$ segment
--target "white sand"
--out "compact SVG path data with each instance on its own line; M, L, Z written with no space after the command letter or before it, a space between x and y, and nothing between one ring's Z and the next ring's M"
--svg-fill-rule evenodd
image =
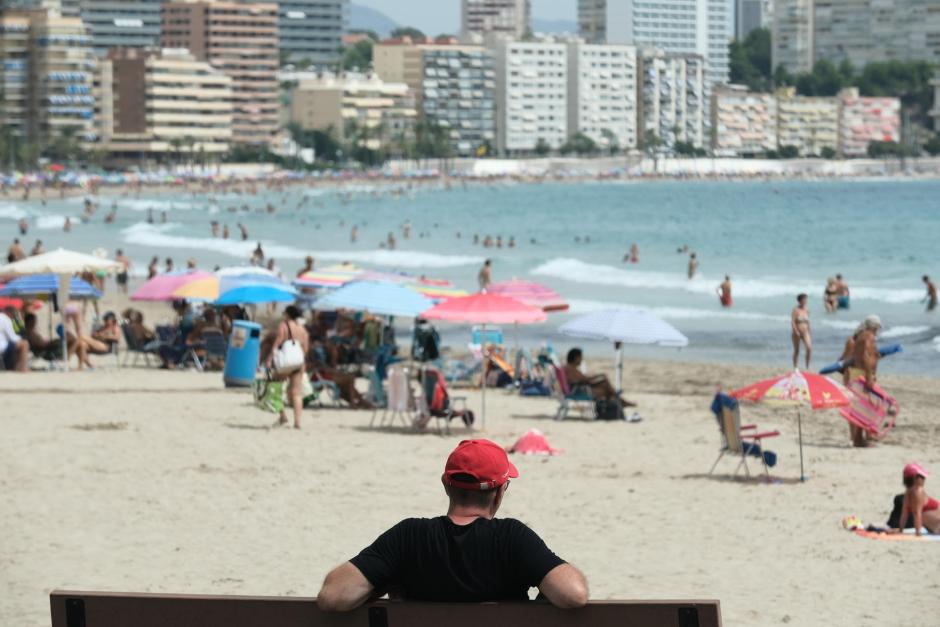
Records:
M367 430L370 411L308 410L302 431L268 428L274 417L253 407L248 390L224 390L220 374L103 368L91 373L0 374L0 494L0 625L48 625L48 592L54 588L313 596L328 568L351 556L401 517L440 515L446 506L439 479L447 453L462 436ZM900 468L914 458L940 474L936 381L885 378L904 406L899 425L886 443L865 451L848 447L845 423L833 411L812 416L803 423L808 481L800 484L795 420L788 413L749 408L744 416L784 433L771 444L781 457L772 485L727 480L735 464L724 459L716 477L705 476L717 453L719 433L707 409L715 381L736 387L771 371L764 369L647 362L632 364L627 371L628 388L647 420L639 424L551 421L557 402L490 392L486 436L506 446L531 427L542 429L563 454L553 458L516 457L522 477L513 482L501 514L521 518L543 536L555 551L586 571L593 599L718 598L728 625L873 625L927 624L940 613L940 543L892 543L861 539L841 529L842 517L856 513L867 522L884 523L892 496L900 492ZM940 497L940 479L930 479L927 490ZM479 392L469 391L471 407L478 407Z

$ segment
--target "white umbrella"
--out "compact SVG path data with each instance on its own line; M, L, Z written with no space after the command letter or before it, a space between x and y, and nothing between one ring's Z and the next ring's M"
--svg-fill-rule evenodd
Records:
M66 369L68 368L68 361L65 304L68 299L71 276L77 273L94 272L116 272L123 269L123 265L119 262L92 255L71 251L60 248L53 251L29 257L0 267L0 276L21 276L39 274L55 274L59 276L59 287L57 298L62 318L63 333L62 340L63 356Z
M622 344L655 345L669 347L685 347L688 343L688 338L671 325L645 310L633 308L619 308L593 312L571 320L559 327L559 333L573 337L614 342L617 353L617 369L618 391L622 391Z

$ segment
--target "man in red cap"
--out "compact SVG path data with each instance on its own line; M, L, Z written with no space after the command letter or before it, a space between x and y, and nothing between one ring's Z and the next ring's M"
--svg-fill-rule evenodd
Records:
M448 515L430 519L412 518L404 520L387 531L355 557L332 570L326 577L317 599L320 608L329 611L348 611L386 593L412 600L447 602L477 602L528 599L529 588L536 587L554 605L564 608L577 608L586 604L588 596L587 583L582 573L553 553L536 533L518 520L494 518L512 479L518 477L518 472L503 449L488 439L462 441L448 458L442 479L449 501Z

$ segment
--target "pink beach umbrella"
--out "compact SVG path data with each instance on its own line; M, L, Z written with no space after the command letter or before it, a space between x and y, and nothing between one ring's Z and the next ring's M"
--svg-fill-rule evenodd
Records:
M144 301L168 301L177 300L180 298L174 295L175 291L194 281L213 278L213 274L203 271L182 271L157 275L143 284L131 295L131 300Z
M491 284L487 289L487 293L510 297L529 305L540 308L546 312L558 312L568 310L569 305L559 294L549 287L538 283L516 279Z
M512 298L484 292L467 296L450 298L423 313L422 318L458 323L482 325L481 337L486 337L486 324L532 324L546 321L546 314L542 309L528 305ZM484 379L481 392L481 422L485 429L485 409L486 383ZM484 346L484 360L487 355Z

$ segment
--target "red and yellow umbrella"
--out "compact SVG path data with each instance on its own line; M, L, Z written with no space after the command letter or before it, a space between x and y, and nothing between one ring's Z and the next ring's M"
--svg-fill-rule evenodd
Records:
M813 410L822 410L843 407L850 404L850 392L841 384L826 376L796 370L784 375L758 382L734 391L730 395L739 400L772 405L797 407L800 451L801 481L805 481L803 461L802 428L802 407L808 406Z

